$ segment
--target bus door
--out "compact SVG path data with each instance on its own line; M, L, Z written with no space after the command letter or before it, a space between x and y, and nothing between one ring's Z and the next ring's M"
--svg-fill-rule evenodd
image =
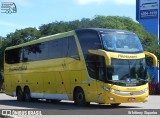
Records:
M89 101L96 102L97 102L98 93L97 88L97 82L98 74L97 61L97 57L96 55L88 54L86 56L85 54L86 60L86 65L89 77L88 90L88 97Z
M97 82L97 96L98 94L97 99L98 103L104 103L105 99L105 93L103 88L105 80L105 61L104 57L99 57L99 61L97 63L97 71L98 75Z
M103 104L104 95L105 97L104 93L104 89L103 89L105 77L105 72L104 68L105 70L104 63L105 65L103 57L100 57L96 55L89 55L92 57L90 61L87 61L87 69L90 77L94 79L91 79L90 82L90 86L87 88L89 88L88 91L91 94L93 101L101 103L102 102Z

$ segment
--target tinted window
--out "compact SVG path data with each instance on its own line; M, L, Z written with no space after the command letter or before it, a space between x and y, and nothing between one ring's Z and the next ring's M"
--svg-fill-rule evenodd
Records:
M15 63L19 63L21 59L20 60L21 55L21 51L22 53L23 52L23 58L23 62L35 61L48 59L59 58L63 58L69 56L73 57L78 56L78 53L76 44L75 40L73 36L69 36L71 37L67 37L58 39L45 42L31 45L23 47L23 51L19 48L7 51L6 52L6 56L5 58L7 63L11 64Z
M60 38L62 39L58 39L50 41L49 42L49 52L48 50L49 54L48 55L50 59L55 58L60 58L68 56L67 55L67 38Z
M61 58L66 57L67 57L68 43L67 41L69 37L64 37L66 38L60 39L62 43L62 46L60 48L61 54L62 52Z
M103 80L103 77L99 77L99 73L104 69L99 67L101 66L100 65L105 64L104 63L102 60L102 64L100 64L100 56L94 55L89 53L88 50L91 49L95 50L98 49L102 49L101 43L100 40L98 33L99 32L94 31L82 30L83 31L78 31L76 32L81 46L84 56L88 72L90 77L96 79L100 79L102 78Z
M43 42L45 43L42 43L39 45L40 53L36 53L36 59L39 60L44 60L48 58L48 42Z
M77 34L80 44L82 48L83 53L86 57L86 54L88 54L88 49L101 49L102 48L101 44L100 39L97 32L93 31L79 31L81 32L77 32Z
M24 62L31 61L42 60L47 59L48 55L48 43L46 42L44 43L40 43L24 47L23 50L24 50L23 59Z
M72 35L71 37L68 37L68 45L69 43L68 48L68 55L69 57L78 58L79 57L78 52L78 51L75 39Z
M7 50L5 53L5 59L6 63L10 64L19 63L21 59L20 60L21 54L21 48L17 48L12 50Z

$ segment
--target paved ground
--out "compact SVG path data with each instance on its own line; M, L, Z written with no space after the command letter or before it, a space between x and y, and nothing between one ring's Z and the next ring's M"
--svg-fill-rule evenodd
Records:
M66 116L59 116L60 115L66 115L70 118L75 117L77 118L77 116L80 118L85 116L79 116L80 115L84 115L88 114L91 115L96 115L96 116L96 118L104 117L106 118L106 114L110 114L112 115L124 113L126 117L130 118L131 117L135 117L135 115L128 116L131 111L133 115L135 113L137 114L136 117L140 115L141 111L141 109L143 113L145 110L150 113L154 108L157 112L156 108L160 110L160 96L155 96L153 95L149 97L149 101L146 103L132 103L122 104L119 106L114 108L109 105L99 105L94 103L90 103L92 104L88 106L75 106L71 100L71 102L67 101L63 101L58 103L49 103L44 101L32 102L18 102L15 97L11 97L1 93L0 96L0 109L20 109L16 112L13 113L18 113L18 111L20 111L24 113L29 112L27 111L28 109L31 114L32 110L36 111L37 114L41 112L43 114L47 114L58 115L55 117L64 117L66 118ZM34 118L34 117L38 118L45 117L47 116L32 116ZM124 118L124 116L118 115L114 116L120 118ZM152 116L143 116L144 118L148 117L149 118ZM54 117L50 115L49 115L46 117ZM157 117L157 115L153 116L156 117ZM67 115L71 115L73 116L69 116ZM19 116L17 117L21 117L23 116ZM24 109L24 111L21 110ZM150 111L149 109L151 109L151 111ZM74 116L72 115L76 115L76 116ZM95 117L95 116L94 116L91 118Z

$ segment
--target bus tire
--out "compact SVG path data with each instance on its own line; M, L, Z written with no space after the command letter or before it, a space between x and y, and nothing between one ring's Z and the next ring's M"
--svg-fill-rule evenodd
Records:
M82 105L80 106L85 105L87 104L87 103L85 99L85 95L83 90L81 88L77 88L75 91L74 97L74 101L76 105Z
M16 93L17 97L17 101L23 101L24 100L23 97L23 93L21 87L18 87Z
M25 87L24 90L24 101L29 102L31 101L30 89L27 87Z
M38 102L38 98L31 98L31 101L34 102Z
M122 103L114 103L109 105L112 105L110 106L116 107L120 105Z

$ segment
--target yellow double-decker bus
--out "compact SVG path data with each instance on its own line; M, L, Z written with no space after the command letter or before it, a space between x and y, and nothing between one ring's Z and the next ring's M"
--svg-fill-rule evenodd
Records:
M78 105L84 105L93 102L104 104L118 105L122 103L137 102L146 102L149 94L148 89L148 79L145 58L146 55L153 58L153 65L157 67L157 59L154 54L144 51L137 35L131 32L122 30L117 30L97 28L90 28L86 29L79 29L72 31L57 34L45 37L29 42L15 46L6 48L5 52L4 67L4 75L6 94L12 96L17 96L17 100L22 101L30 101L33 99L60 100L73 100Z

